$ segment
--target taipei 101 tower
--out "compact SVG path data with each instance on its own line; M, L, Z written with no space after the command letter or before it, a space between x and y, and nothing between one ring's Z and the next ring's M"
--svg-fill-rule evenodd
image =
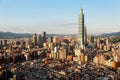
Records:
M85 30L84 23L84 18L83 9L81 8L79 16L79 20L78 24L79 22L78 29L78 40L79 46L83 48L85 43L85 32L84 28Z

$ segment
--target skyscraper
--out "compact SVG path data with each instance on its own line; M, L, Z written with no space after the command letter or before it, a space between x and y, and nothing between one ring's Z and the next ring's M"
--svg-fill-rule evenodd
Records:
M37 43L39 47L42 47L43 45L43 39L41 35L38 35L37 38Z
M87 29L88 28L84 27L84 44L88 43L87 42Z
M35 47L37 44L37 37L36 32L34 35L33 33L32 40Z
M85 35L84 28L85 30L84 25L84 17L83 10L82 7L79 15L79 22L78 35L78 40L79 46L83 48L83 47L85 43Z
M46 32L42 32L41 37L42 35L43 41L44 42L46 42Z

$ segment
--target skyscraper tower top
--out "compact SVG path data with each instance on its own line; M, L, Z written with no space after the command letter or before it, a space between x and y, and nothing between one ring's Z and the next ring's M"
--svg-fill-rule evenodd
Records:
M83 9L81 7L80 14L83 14Z

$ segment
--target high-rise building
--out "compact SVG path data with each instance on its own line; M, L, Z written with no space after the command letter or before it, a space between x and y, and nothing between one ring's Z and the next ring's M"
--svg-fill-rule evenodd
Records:
M41 35L43 39L43 42L46 42L46 32L43 32Z
M84 25L84 16L82 7L80 13L79 18L79 22L78 35L78 42L81 48L82 47L83 47L85 43L85 33L84 28L85 30Z
M41 35L38 35L37 38L37 43L39 47L42 47L43 45L43 40L41 39L43 39Z
M36 32L35 35L34 33L32 37L33 43L36 47L37 43L37 37Z
M88 43L87 42L87 29L88 28L84 27L84 44Z

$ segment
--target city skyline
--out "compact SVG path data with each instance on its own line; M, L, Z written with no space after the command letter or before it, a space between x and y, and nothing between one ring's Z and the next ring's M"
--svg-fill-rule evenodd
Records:
M62 1L64 0L59 1L51 0L52 1L44 0L39 1L39 0L34 1L32 0L28 2L29 1L19 0L21 1L15 0L1 0L0 3L0 31L5 31L23 33L42 33L40 32L45 31L48 33L67 34L77 34L78 32L78 20L80 9L81 8L85 9L84 10L85 18L85 25L87 28L88 34L96 34L112 32L118 32L120 31L119 16L119 6L120 8L119 2L120 2L119 0L113 1L114 0L98 1L93 0L89 1L86 0L82 1L77 0L75 1L68 1L70 0Z

